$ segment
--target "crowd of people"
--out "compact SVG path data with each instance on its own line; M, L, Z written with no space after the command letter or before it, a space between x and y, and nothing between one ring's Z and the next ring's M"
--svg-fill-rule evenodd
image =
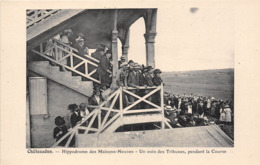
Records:
M188 96L184 95L175 95L166 93L164 94L165 108L165 116L170 119L171 123L173 127L181 127L198 126L214 124L232 124L234 111L233 102L231 101L216 100L214 97L208 97L208 98L192 94Z

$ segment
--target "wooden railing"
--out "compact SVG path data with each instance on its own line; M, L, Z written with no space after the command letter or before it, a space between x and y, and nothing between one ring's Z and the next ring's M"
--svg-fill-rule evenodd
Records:
M163 90L163 85L156 87L157 86L151 87L142 87L138 90L149 90L150 92L141 97L130 91L137 88L127 88L121 87L114 92L102 103L98 106L89 106L89 108L96 108L92 112L82 119L81 123L77 125L70 131L55 143L52 147L57 147L64 139L69 137L65 147L68 147L71 142L72 138L77 134L89 134L93 133L97 134L101 133L111 124L116 120L118 120L126 115L135 114L146 113L154 113L156 112L162 115L161 120L161 129L167 129L165 128L173 129L169 123L171 121L164 117L164 113ZM151 101L147 100L147 98L151 97L155 94L158 94L158 91L160 96L160 105L155 104ZM146 109L132 109L137 105L143 101L153 107L152 108ZM125 99L122 98L125 96L132 96L136 98L135 102L130 104L126 104ZM140 122L136 121L136 125Z
M48 50L44 50L43 45L44 44L41 44L33 49L32 48L32 52L33 52L40 56L45 58L54 63L64 67L65 68L86 78L100 84L100 82L97 76L95 77L92 76L96 73L99 61L89 55L85 55L84 57L77 54L78 50L74 48L55 39L52 39L53 43L52 47L48 48ZM84 67L84 70L76 70L81 67ZM89 69L90 66L92 66L92 70L90 72ZM77 63L74 63L74 60L77 60ZM50 56L51 53L54 56Z
M26 26L27 28L34 25L39 22L54 14L60 10L27 10L26 13Z

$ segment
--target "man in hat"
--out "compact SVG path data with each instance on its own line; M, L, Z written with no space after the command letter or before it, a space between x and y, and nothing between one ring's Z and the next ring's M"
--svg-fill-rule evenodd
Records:
M111 79L112 75L111 68L110 59L112 55L112 54L110 50L108 50L105 55L104 57L103 55L100 61L97 69L97 73L99 74L101 82L101 84L106 84L110 85L112 80Z
M127 57L123 55L124 56L121 56L119 61L118 62L119 69L122 68L120 67L123 62L127 62Z
M138 72L140 68L139 64L135 63L133 66L133 70L129 72L128 80L127 81L127 85L130 87L137 88L137 89L136 91L136 89L131 90L132 93L137 93L137 91L138 89L139 92L139 76ZM129 100L132 104L135 100L135 97L131 96L129 96Z
M154 77L152 78L153 84L153 85L158 86L160 86L163 82L161 78L161 75L160 74L162 73L160 69L155 69L154 72ZM158 92L156 92L153 96L153 100L155 104L160 105L161 98L159 90Z
M160 74L162 73L160 69L155 69L154 72L154 76L152 80L153 80L153 84L156 86L160 86L162 84L160 83L164 83L163 82L161 78L161 75Z
M123 62L122 64L121 62L120 68L117 72L116 77L116 82L117 86L121 87L120 86L124 87L125 85L127 88L127 84L128 70L128 64L127 62Z

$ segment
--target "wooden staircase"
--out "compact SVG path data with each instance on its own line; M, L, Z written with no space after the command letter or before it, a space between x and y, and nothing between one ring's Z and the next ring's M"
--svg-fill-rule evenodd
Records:
M93 83L92 81L82 81L82 77L80 76L72 76L72 72L70 71L62 72L59 70L59 66L51 66L49 63L49 61L30 61L32 62L28 62L28 69L36 73L48 78L75 91L87 96L91 96L92 95Z

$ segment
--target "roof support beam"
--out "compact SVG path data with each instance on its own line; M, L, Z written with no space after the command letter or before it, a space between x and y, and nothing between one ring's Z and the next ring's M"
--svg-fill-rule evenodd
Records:
M113 74L112 81L114 82L116 78L116 73L118 69L118 49L117 40L118 36L117 23L118 10L116 10L118 9L114 10L114 27L112 33L112 44L111 48L112 52L113 66Z

